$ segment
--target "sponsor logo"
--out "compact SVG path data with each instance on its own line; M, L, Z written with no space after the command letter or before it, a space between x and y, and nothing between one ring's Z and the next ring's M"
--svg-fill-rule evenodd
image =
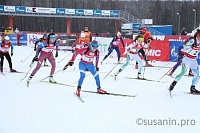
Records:
M117 11L112 11L109 13L113 16L118 16L119 14L119 12Z
M0 11L4 11L4 6L0 6Z
M76 10L75 13L78 14L84 14L84 11L82 10Z
M95 15L101 15L101 10L94 10L93 13Z
M161 50L151 49L150 50L144 49L147 56L157 56L157 57L161 56Z
M9 6L5 7L5 11L8 11L15 12L15 11L14 7L7 7Z
M177 57L177 52L175 50L175 44L171 50L171 56L176 57Z
M66 9L66 14L75 14L75 9Z
M16 12L25 12L25 7L16 7L15 11L16 9Z
M56 13L62 14L65 14L65 10L63 9L58 9L57 8Z

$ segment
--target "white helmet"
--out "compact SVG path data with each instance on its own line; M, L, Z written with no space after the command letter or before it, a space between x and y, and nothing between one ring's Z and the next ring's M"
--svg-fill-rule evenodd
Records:
M8 41L11 39L7 36L6 35L4 39Z
M119 32L117 32L117 36L121 36L121 33Z
M82 38L86 37L85 36L84 32L83 34L82 32L80 36L82 37L80 38Z

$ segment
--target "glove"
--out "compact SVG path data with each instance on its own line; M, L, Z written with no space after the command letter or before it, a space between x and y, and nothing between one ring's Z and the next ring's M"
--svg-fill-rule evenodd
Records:
M149 44L149 49L151 49L151 46Z
M96 67L96 70L99 71L99 67Z
M197 44L195 42L193 45L192 43L192 47L197 47Z
M56 52L55 57L58 57L58 52Z
M11 56L13 56L13 52L11 52Z
M34 59L34 61L38 61L38 56L35 56Z

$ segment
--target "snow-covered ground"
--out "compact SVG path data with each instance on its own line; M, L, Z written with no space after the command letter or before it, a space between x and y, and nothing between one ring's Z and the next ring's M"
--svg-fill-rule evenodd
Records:
M4 70L5 76L0 75L0 133L134 133L193 133L197 133L200 129L200 118L199 116L200 110L199 106L200 96L187 94L183 92L189 92L192 78L185 76L178 83L172 93L173 98L170 97L167 88L173 80L173 78L166 76L162 79L164 83L133 79L127 79L123 77L137 77L137 69L133 68L135 61L133 60L130 65L119 74L116 81L111 75L119 69L123 64L119 64L106 79L103 79L108 72L116 65L117 57L109 58L101 65L99 65L100 70L101 88L109 92L132 95L138 95L135 97L126 97L96 94L81 92L81 96L85 103L80 102L77 97L73 94L76 90L77 82L79 78L78 62L79 62L78 56L74 65L63 72L61 71L54 75L54 79L58 82L75 86L71 87L47 83L37 82L49 75L51 67L41 67L31 81L28 89L25 82L30 74L22 81L20 81L30 69L29 65L34 55L33 53L25 62L21 62L33 51L33 48L21 46L22 47L14 47L14 54L12 58L13 64L13 68L24 73L12 73L8 72L8 64L6 58L4 61ZM165 68L154 67L145 69L144 77L148 79L157 80L171 68ZM82 86L82 90L87 90L96 91L95 81L92 75L86 72L86 77ZM71 52L60 51L56 60L57 64L56 71L61 70L64 66L71 58L71 53L64 61L60 61ZM169 62L152 62L153 65L159 66L163 66ZM101 61L105 53L101 53ZM169 63L169 67L174 65L174 63ZM179 73L181 69L178 69L175 74ZM199 83L196 88L200 90ZM124 58L121 62L125 62Z

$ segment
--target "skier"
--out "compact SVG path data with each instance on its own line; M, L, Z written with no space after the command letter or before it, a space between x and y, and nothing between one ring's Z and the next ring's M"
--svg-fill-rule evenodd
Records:
M190 67L191 68L194 75L192 80L192 84L190 88L190 92L193 93L200 93L200 91L199 91L195 89L195 85L198 79L199 75L199 69L198 64L196 58L200 50L200 45L199 47L200 41L200 33L196 32L194 36L194 38L190 38L187 43L183 46L182 53L183 51L184 56L182 60L182 70L180 74L176 76L174 81L171 84L169 88L170 93L174 88L174 87L176 84L182 77L187 71Z
M120 63L120 60L121 54L119 46L120 42L122 43L124 49L125 47L123 40L121 36L121 34L119 31L117 34L112 40L110 44L108 49L108 53L103 59L101 62L101 65L105 59L111 54L114 49L115 49L116 53L117 51L118 58L118 62L116 63Z
M90 71L94 77L96 82L97 88L98 93L102 94L106 94L107 92L101 89L100 82L99 74L98 73L99 69L98 65L99 59L99 50L97 50L98 44L99 43L95 40L93 40L87 49L87 50L84 51L82 55L81 60L79 63L80 76L80 80L79 78L76 94L78 96L80 96L81 87L84 79L85 77L85 72L87 68ZM94 67L93 61L95 56L96 58L96 62Z
M38 61L36 68L35 68L29 77L27 81L28 84L32 78L40 68L43 61L43 60L47 58L51 64L52 66L49 78L49 82L55 83L57 82L53 79L53 75L55 70L56 62L55 64L55 59L52 53L53 53L53 50L56 45L56 52L55 57L58 57L58 44L56 40L56 35L54 33L50 33L47 38L47 41L43 41L41 44L40 42L37 48L36 53L36 54L34 58L34 61ZM38 58L39 52L40 53L39 60Z
M87 43L89 43L85 38L85 34L83 33L81 33L80 38L77 39L75 43L72 44L72 48L73 48L75 44L75 50L71 59L65 66L63 69L64 70L65 70L69 67L67 66L72 66L74 63L74 61L79 53L81 56L84 50L85 51L87 49L88 45Z
M172 75L181 63L183 61L181 61L184 56L184 53L182 52L183 46L185 44L189 41L187 40L186 40L183 45L182 45L177 49L179 49L178 58L178 63L174 66L172 70L169 74L169 76L173 76ZM189 74L187 75L191 76L194 76L190 67Z
M36 51L36 48L39 42L41 42L42 44L42 42L47 40L47 38L48 34L45 33L42 38L38 39L34 44L35 44L34 51ZM44 59L44 66L48 66L46 62L46 59Z
M120 69L113 75L115 75L115 79L116 77L130 62L133 58L139 63L138 75L137 76L138 79L142 79L141 73L143 64L142 65L142 61L139 55L138 54L139 50L142 48L147 48L148 46L149 45L145 44L143 36L142 37L139 33L138 37L137 35L133 43L128 46L127 49L128 54L127 55L126 64L123 65L121 69Z
M144 36L144 40L147 45L148 43L149 48L148 46L149 50L151 48L150 43L153 39L154 41L154 39L151 33L147 31L143 26L140 30L140 34ZM146 62L146 66L151 67L152 67L152 65L148 63L147 58L145 54L145 52L142 47L138 52L139 53L141 53L144 58L145 62ZM138 69L138 62L136 62L135 68Z
M4 39L1 43L0 41L0 60L1 58L0 67L0 72L3 73L3 68L4 56L5 56L9 64L10 70L10 72L18 72L12 68L12 62L9 52L10 47L11 49L11 56L13 56L13 46L11 42L9 37L7 36L6 35Z

